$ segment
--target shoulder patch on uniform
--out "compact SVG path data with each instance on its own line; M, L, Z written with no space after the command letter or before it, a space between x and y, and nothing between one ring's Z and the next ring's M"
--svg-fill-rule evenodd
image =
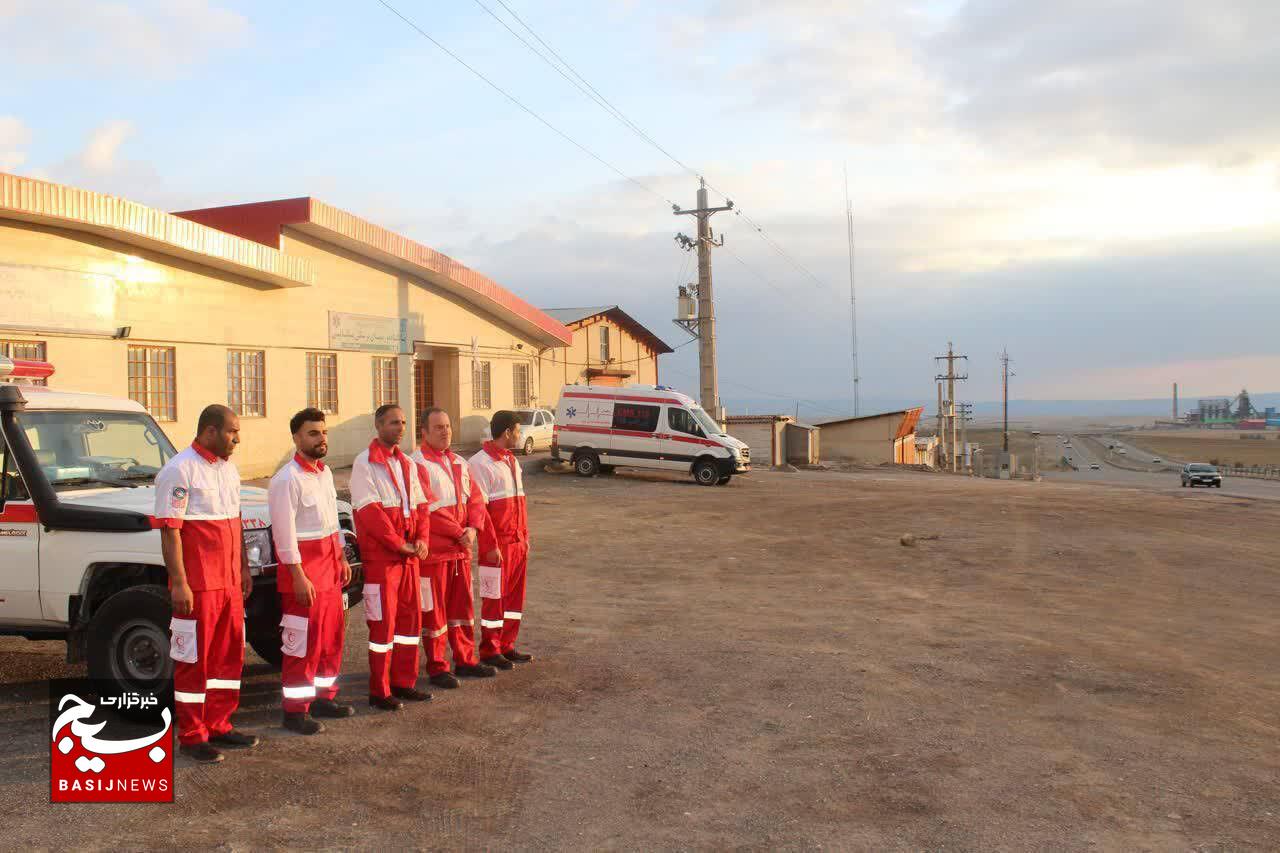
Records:
M186 504L188 492L186 488L179 486L172 488L171 495L171 502L174 507L182 506Z

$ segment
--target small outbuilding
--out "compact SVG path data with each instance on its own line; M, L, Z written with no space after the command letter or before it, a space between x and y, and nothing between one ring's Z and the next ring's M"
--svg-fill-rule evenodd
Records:
M915 432L924 407L917 407L909 409L821 423L823 451L824 459L879 464L919 464Z

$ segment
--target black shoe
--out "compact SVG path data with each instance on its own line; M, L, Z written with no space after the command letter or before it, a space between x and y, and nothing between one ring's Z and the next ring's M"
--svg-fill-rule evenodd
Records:
M324 725L304 712L284 712L283 717L283 727L302 735L314 735L324 731Z
M209 737L209 743L219 746L236 749L243 749L252 748L258 745L260 740L257 736L233 729L221 734L214 734Z
M533 659L532 655L521 653L514 649L502 654L508 660L517 663L522 663L529 662Z
M482 664L475 664L473 665L459 665L454 667L454 674L460 677L479 678L490 678L496 676L496 668Z
M393 696L399 699L410 702L422 702L431 700L431 694L423 691L420 691L413 687L393 687L391 692Z
M331 699L319 699L312 702L310 712L313 717L332 718L344 718L354 716L355 710L353 706L339 703Z
M429 681L432 685L442 689L455 689L461 686L460 681L453 675L447 672L442 672L430 676Z
M369 705L373 708L386 711L403 711L404 703L390 696L384 697L369 696Z
M503 670L510 670L514 668L513 663L501 654L482 659L482 663Z
M218 763L224 760L223 753L215 747L206 742L191 744L180 744L179 749L180 753L199 763Z

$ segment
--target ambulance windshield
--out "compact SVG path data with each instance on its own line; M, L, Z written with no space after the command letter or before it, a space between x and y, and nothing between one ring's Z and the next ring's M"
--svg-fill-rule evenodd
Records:
M148 484L176 450L149 415L129 412L75 411L36 411L22 413L22 425L41 471L55 489L98 487L104 484L131 487Z
M695 419L707 435L719 435L724 434L722 428L700 407L695 405L690 407L690 411Z

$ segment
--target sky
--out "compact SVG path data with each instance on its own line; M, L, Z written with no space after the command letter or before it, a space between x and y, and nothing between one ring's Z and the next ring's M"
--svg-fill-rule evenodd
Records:
M960 399L990 400L1000 396L999 353L1006 347L1014 363L1013 396L1025 399L1116 399L1165 397L1176 380L1182 397L1280 390L1280 50L1280 4L1270 0L787 0L605 0L590 4L553 0L386 0L400 13L539 117L502 95L376 0L292 4L211 0L0 0L0 170L112 193L169 210L310 194L444 251L543 308L618 303L675 347L691 339L674 325L676 285L694 279L692 259L672 238L694 224L670 206L693 207L699 174L744 215L721 213L711 223L727 244L713 253L722 398L733 401L845 400L851 392L850 309L843 173L853 205L862 399L933 401L935 357L951 343L969 357ZM553 49L653 144L598 105L533 52ZM696 392L696 344L663 358L663 380Z

